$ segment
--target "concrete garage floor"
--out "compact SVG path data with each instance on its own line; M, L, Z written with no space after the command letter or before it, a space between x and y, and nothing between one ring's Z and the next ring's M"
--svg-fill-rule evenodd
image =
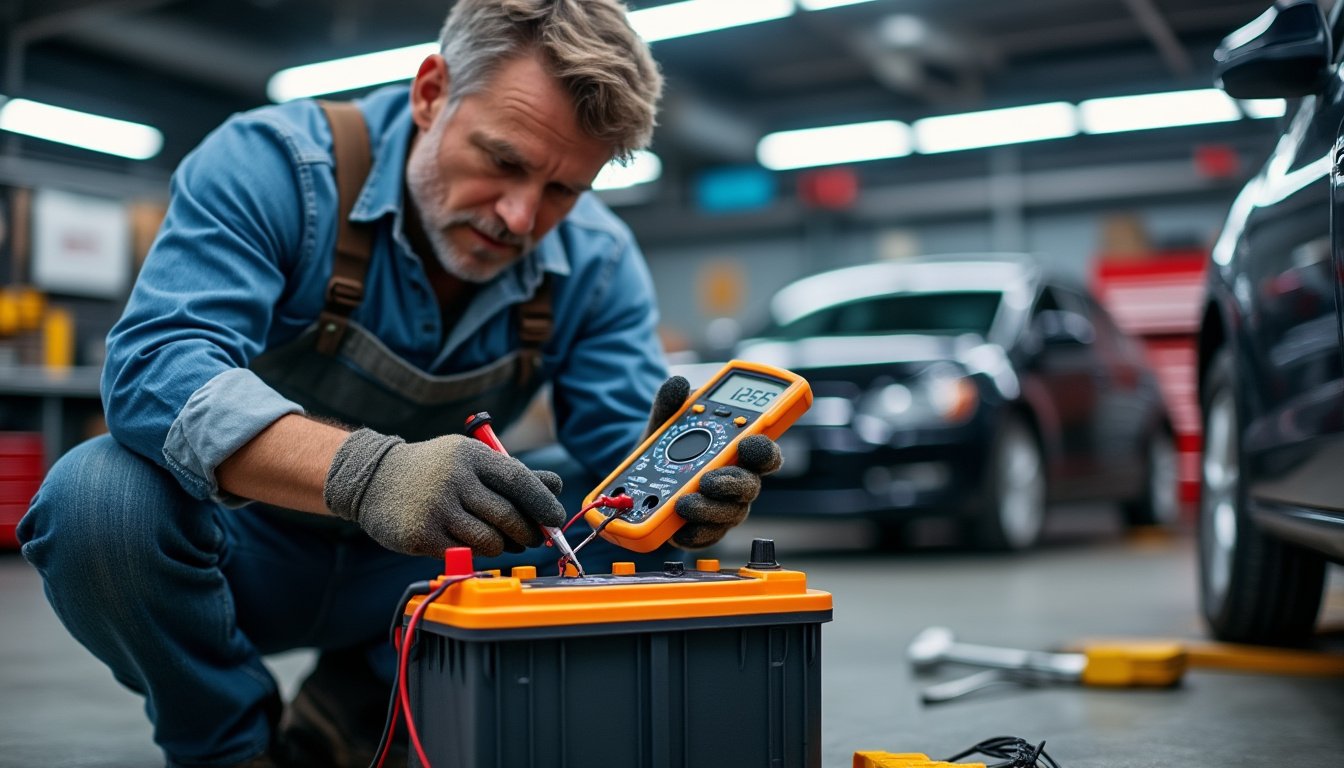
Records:
M823 755L826 768L848 767L854 750L921 751L941 758L992 735L1014 735L1048 742L1048 750L1065 768L1175 766L1344 765L1344 680L1262 676L1194 671L1177 690L1121 691L1064 687L1030 690L1004 688L931 709L919 704L917 686L903 660L904 646L923 626L950 626L964 641L1043 649L1079 637L1130 635L1200 638L1194 583L1193 541L1186 537L1124 539L1107 510L1062 510L1052 518L1045 547L1026 557L993 557L941 546L896 554L869 551L866 527L756 519L732 534L721 554L726 566L744 558L752 536L773 536L783 565L808 571L811 584L835 594L835 621L823 628ZM15 554L0 555L0 766L65 766L137 768L162 765L137 698L119 687L106 670L64 633L42 596L37 575ZM300 652L270 659L288 693L310 664L312 655ZM1344 582L1334 570L1323 623L1336 629L1344 624ZM1344 631L1324 634L1319 647L1344 652ZM957 676L963 670L948 670L940 679Z

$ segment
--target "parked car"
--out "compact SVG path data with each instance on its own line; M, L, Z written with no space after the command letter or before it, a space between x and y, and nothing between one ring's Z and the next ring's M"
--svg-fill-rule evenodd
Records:
M1107 499L1120 501L1131 524L1171 524L1179 514L1174 436L1155 379L1136 343L1121 333L1101 306L1082 290L1048 277L1027 257L973 256L869 264L815 275L789 285L773 297L773 326L739 345L736 357L782 366L807 377L816 397L812 408L780 441L786 462L753 506L754 514L870 518L897 536L908 521L923 516L955 516L972 541L991 549L1022 550L1038 542L1048 501Z
M1335 3L1329 23L1313 1L1282 0L1259 19L1226 39L1216 55L1220 85L1235 98L1293 98L1282 135L1264 167L1239 193L1212 254L1199 345L1198 365L1204 436L1199 533L1201 606L1210 631L1220 640L1288 644L1306 639L1314 629L1325 583L1327 560L1344 561L1344 348L1341 344L1340 279L1344 256L1340 229L1344 102L1338 51L1344 27L1340 3Z

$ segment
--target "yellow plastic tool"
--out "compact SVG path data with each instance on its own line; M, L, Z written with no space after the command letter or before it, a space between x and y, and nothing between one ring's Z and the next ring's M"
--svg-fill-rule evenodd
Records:
M738 446L744 438L758 433L775 440L810 408L813 398L808 381L790 371L754 362L732 360L689 397L683 407L660 427L583 501L586 507L602 497L630 496L636 506L608 522L608 514L601 506L587 511L586 521L606 539L634 552L650 552L665 543L684 523L674 510L677 499L698 489L701 476L712 470L736 463Z
M1064 649L1089 653L1094 649L1112 647L1133 648L1177 646L1185 654L1187 668L1288 675L1315 676L1344 676L1344 654L1338 653L1177 639L1141 640L1110 639L1082 641Z
M1107 644L1092 645L1081 649L1086 661L1079 679L1080 684L1091 686L1126 687L1165 687L1178 683L1188 667L1188 654L1179 644L1167 642Z
M1047 652L971 644L956 641L952 631L944 627L928 627L917 635L907 648L906 656L916 671L925 672L949 663L978 667L984 671L962 678L928 686L921 690L921 698L927 705L948 702L991 686L1007 683L1029 685L1068 683L1102 687L1165 687L1179 683L1187 667L1187 654L1180 644L1167 642L1127 643L1096 643L1072 652Z
M952 763L930 759L927 755L920 753L893 753L878 751L861 751L854 753L852 767L857 768L986 768L986 763Z

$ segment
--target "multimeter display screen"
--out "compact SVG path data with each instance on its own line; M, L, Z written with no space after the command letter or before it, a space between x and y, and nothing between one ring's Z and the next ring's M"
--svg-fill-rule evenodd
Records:
M774 399L786 389L785 385L740 374L733 374L728 377L708 395L708 399L714 402L752 411L763 412L770 406Z

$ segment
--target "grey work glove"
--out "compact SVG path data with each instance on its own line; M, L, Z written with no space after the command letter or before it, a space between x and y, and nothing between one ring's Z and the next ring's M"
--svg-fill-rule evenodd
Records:
M480 441L461 435L450 435L415 444L365 428L352 433L340 446L329 468L324 487L325 504L337 516L356 522L378 543L391 550L413 555L438 556L448 547L467 546L477 555L496 556L504 551L517 552L544 542L538 523L556 527L565 523L565 513L557 498L562 486L560 477L552 472L530 470L518 460L494 451Z
M782 456L775 442L763 435L751 435L738 444L737 466L725 466L706 473L701 479L698 492L683 495L677 502L675 510L686 522L672 537L672 542L678 546L690 549L707 547L719 541L729 530L745 520L749 512L750 503L756 499L761 489L761 477L777 470L782 465ZM689 382L681 376L673 376L661 385L656 395L644 435L645 439L677 412L685 404L690 392Z

